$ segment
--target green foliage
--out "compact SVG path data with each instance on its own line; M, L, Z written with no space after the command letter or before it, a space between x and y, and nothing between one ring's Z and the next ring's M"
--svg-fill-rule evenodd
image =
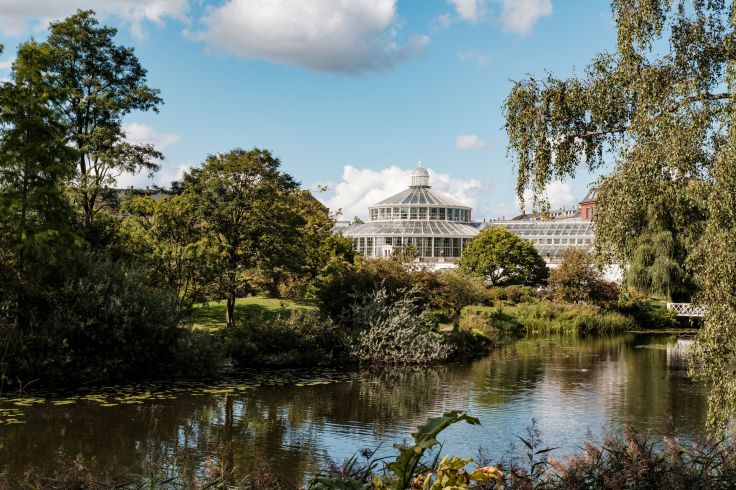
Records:
M373 483L374 488L385 489L402 490L411 486L411 482L416 474L422 457L426 451L438 445L437 436L445 429L453 424L464 421L472 425L480 425L479 419L457 410L445 412L442 416L430 418L415 431L411 434L414 441L414 446L394 445L400 451L397 460L387 465L387 470L393 475L388 475L384 478L376 477Z
M499 325L506 329L513 330L519 323L527 332L536 333L596 333L619 332L635 329L637 325L633 318L616 311L607 310L593 305L574 305L543 300L536 302L489 308L470 308L475 311L485 313L491 325Z
M460 269L466 274L485 279L493 286L514 284L523 285L537 285L545 280L548 272L545 263L531 243L520 238L515 234L502 227L492 226L480 232L468 245L465 249L459 264Z
M64 20L50 23L49 37L42 43L28 42L21 49L47 50L50 61L44 72L45 79L59 91L52 104L60 108L61 122L65 129L65 138L77 156L69 162L75 169L72 181L88 238L96 243L96 236L90 236L96 212L104 205L100 198L102 191L112 184L120 173L152 172L158 169L156 161L162 158L162 154L150 145L131 144L127 141L122 127L124 117L134 111L155 111L162 102L158 90L150 88L146 83L146 72L131 48L115 44L116 29L98 25L93 12L81 10Z
M733 163L736 158L736 45L732 42L736 28L732 2L685 0L612 1L618 37L616 52L598 54L581 77L558 79L549 74L544 80L531 79L516 82L505 103L509 147L518 167L517 192L520 198L529 186L537 199L551 180L574 176L580 166L594 171L606 162L605 153L611 149L617 163L612 174L601 181L596 222L596 246L602 259L635 265L630 278L643 289L686 299L693 294L710 309L696 342L694 371L712 390L709 421L713 428L736 414L736 372L733 361L736 351L736 277L732 265L736 259L736 168Z
M452 355L452 349L440 333L435 331L435 326L423 311L413 301L411 297L395 299L390 296L384 288L371 295L365 303L353 305L350 314L353 326L357 333L351 347L351 354L361 362L376 364L392 364L396 363L413 364L429 364L445 360Z
M289 175L280 172L281 162L268 151L257 149L247 151L240 149L209 156L201 167L186 174L179 186L187 197L193 201L203 233L213 237L219 258L212 292L219 298L227 300L226 320L229 326L234 325L234 306L236 298L253 292L247 273L266 261L272 269L278 265L286 267L291 256L299 256L299 227L304 224L303 218L296 208L297 185Z
M218 374L225 363L225 347L221 337L201 330L180 328L180 332L173 350L173 356L170 366L166 366L166 374L187 377L209 377Z
M619 312L634 319L637 325L644 328L675 328L678 324L677 317L675 312L667 309L664 303L641 297L629 290L623 292L617 303L613 306L614 310Z
M43 77L50 61L49 50L39 48L34 43L21 46L11 74L12 81L0 84L0 210L0 257L3 279L0 283L0 326L4 321L24 330L29 322L26 302L33 296L42 294L43 289L58 283L78 241L72 229L72 213L64 194L64 184L71 176L68 160L70 153L65 145L63 127L59 122L59 112L53 102L59 91Z
M430 301L433 308L450 311L451 315L449 319L454 323L458 321L463 307L473 304L480 304L485 303L488 299L487 291L481 280L474 278L468 278L454 271L445 271L437 274L438 286L432 289L432 295Z
M548 283L552 290L553 295L556 299L569 302L592 302L602 299L604 288L602 274L595 267L592 256L585 251L577 248L571 247L562 252L562 260L558 267L551 270L548 280Z
M69 377L72 372L76 383L109 381L149 375L164 371L171 361L179 334L176 322L174 294L146 285L146 271L138 267L115 263L103 257L85 255L78 258L77 268L71 272L61 286L44 297L28 303L29 321L26 329L7 332L2 341L7 352L5 373L9 380L29 380L40 378L39 383L46 385L70 382Z
M190 314L194 304L204 302L208 296L208 289L215 276L220 258L215 237L205 232L196 211L196 204L189 194L165 195L155 199L148 196L131 196L123 207L128 216L121 226L121 233L125 238L128 253L144 258L148 264L150 272L149 280L152 284L177 291L177 306L178 318L182 318Z
M244 317L238 321L234 327L228 327L225 332L226 351L238 366L278 367L291 366L311 366L330 365L345 358L348 341L343 331L317 312L306 310L283 310L277 315Z
M428 296L430 287L423 284L433 279L420 272L413 272L409 271L396 261L384 259L366 259L362 257L356 257L355 264L349 264L343 261L328 274L322 275L318 280L316 293L318 304L321 310L335 321L350 322L350 310L354 304L360 305L370 300L378 290L384 289L389 296L393 298L398 297L418 286L415 296ZM421 294L427 290L427 295Z

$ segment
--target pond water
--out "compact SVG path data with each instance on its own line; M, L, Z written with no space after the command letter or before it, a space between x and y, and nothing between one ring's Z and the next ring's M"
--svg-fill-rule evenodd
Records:
M661 435L670 417L679 435L690 438L703 434L705 414L705 394L687 376L683 353L689 341L682 334L630 333L625 335L584 337L569 336L528 338L499 348L485 358L466 363L432 368L393 368L376 371L365 370L253 371L213 383L161 383L138 386L118 386L66 398L46 399L27 397L0 401L0 473L19 476L32 466L43 472L60 460L81 454L96 471L115 468L113 473L144 474L152 467L164 467L183 478L201 471L206 456L222 458L244 475L265 461L285 481L297 482L316 472L328 456L340 461L362 448L389 447L408 438L413 428L428 417L450 409L462 409L481 419L481 427L458 423L441 434L445 452L472 457L481 446L500 457L535 418L546 446L560 447L557 453L574 451L589 433L598 438L604 428L616 431L628 424L637 430Z

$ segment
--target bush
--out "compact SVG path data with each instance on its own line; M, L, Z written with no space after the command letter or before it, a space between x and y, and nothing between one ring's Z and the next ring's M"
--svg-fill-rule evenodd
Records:
M435 331L435 326L430 320L425 312L421 311L411 299L393 300L385 289L372 294L371 300L361 305L353 305L351 314L357 333L351 349L351 354L361 362L380 364L404 363L411 364L428 364L445 360L453 353L451 348L440 333Z
M615 310L634 319L639 326L649 328L675 328L678 324L677 317L675 312L668 310L664 304L652 300L646 299L638 295L627 293L622 295L617 304L614 305Z
M91 255L83 255L59 289L29 301L27 312L29 320L28 327L20 331L8 331L5 339L8 349L6 376L23 380L38 379L41 384L65 385L116 380L147 376L164 371L172 362L176 343L180 333L177 324L175 293L149 286L146 271L134 265L127 265Z
M410 290L414 285L412 274L399 263L395 261L384 259L366 259L358 257L353 266L346 266L325 277L320 278L317 285L316 296L320 310L335 321L343 321L351 308L354 304L361 304L365 302L380 289L384 289L389 296L396 297L402 292Z
M225 351L222 337L207 332L188 328L182 330L181 334L177 341L172 363L168 371L173 374L190 377L205 377L215 375L221 369L225 362Z
M330 365L344 358L348 341L342 329L317 312L305 310L285 310L274 316L259 316L247 317L238 322L235 327L225 330L225 348L227 353L239 367L257 366L270 367Z

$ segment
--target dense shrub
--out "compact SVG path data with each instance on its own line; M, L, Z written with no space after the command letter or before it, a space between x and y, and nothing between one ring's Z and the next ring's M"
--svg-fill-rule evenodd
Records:
M315 366L332 364L344 357L346 352L347 340L343 330L318 312L306 310L285 310L274 316L259 316L245 317L233 327L226 330L225 337L226 352L232 358L236 365L241 367L254 366L276 367L291 366Z
M179 332L176 322L175 293L149 286L145 270L133 265L127 265L91 255L83 255L62 285L55 291L29 301L26 313L29 319L27 327L21 330L7 330L4 340L7 351L5 373L9 378L22 380L38 379L41 384L75 384L98 381L109 381L149 375L160 372L172 362Z
M430 306L435 309L442 310L448 312L449 320L456 324L459 319L460 314L463 307L474 304L484 304L489 301L487 290L480 279L467 277L455 271L446 271L435 274L436 282L436 287L431 291L430 300Z
M370 301L352 307L351 314L357 333L351 347L351 354L361 362L380 364L402 363L415 364L433 363L445 360L452 354L452 349L441 334L435 330L435 326L425 313L410 299L393 300L386 290L382 289L372 295Z
M622 296L618 302L614 307L616 311L633 318L639 326L649 328L673 328L677 326L677 317L675 312L668 310L663 303L640 297L636 295L627 294Z
M168 370L169 373L189 377L205 377L217 374L225 363L225 352L223 340L220 336L204 331L183 328L177 341L172 362Z
M378 289L384 289L389 296L397 296L401 292L412 289L413 283L412 274L403 267L399 262L383 259L376 259L368 260L358 256L354 265L342 268L327 276L320 278L317 285L316 296L320 310L336 321L344 320L347 313L355 303L360 304L366 302Z

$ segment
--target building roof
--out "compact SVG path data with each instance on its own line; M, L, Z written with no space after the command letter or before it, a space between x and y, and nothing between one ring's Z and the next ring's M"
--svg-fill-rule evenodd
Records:
M568 236L594 237L594 231L593 222L587 220L577 219L569 219L567 220L544 220L522 221L504 221L488 222L487 226L503 226L508 230L513 232L522 238L543 237Z
M594 187L590 187L584 198L579 202L582 203L596 202L598 189L597 187L593 186Z
M410 204L423 205L450 206L459 208L470 209L468 206L442 193L433 190L429 187L420 187L411 187L380 202L372 207L390 205L408 205Z
M354 224L341 229L340 232L346 236L413 236L411 235L422 236L453 237L472 238L478 234L478 229L465 223L436 220L419 220L415 221L408 220L404 221L379 221L360 224Z
M429 172L419 164L412 174L410 187L401 192L390 197L370 207L374 207L392 205L418 205L441 206L447 206L466 209L471 209L470 207L440 192L432 190L429 184Z

